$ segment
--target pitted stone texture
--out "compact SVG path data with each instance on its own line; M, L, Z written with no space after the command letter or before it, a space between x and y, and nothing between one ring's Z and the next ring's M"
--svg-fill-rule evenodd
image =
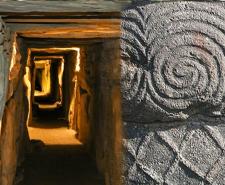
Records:
M224 53L225 45L225 4L221 2L158 2L160 3L141 4L126 10L122 14L121 34L122 65L121 79L123 112L124 121L147 122L152 122L155 120L165 121L178 120L185 120L197 114L221 115L225 90L225 57Z
M153 133L149 133L143 140L139 148L137 158L138 162L139 163L146 174L151 173L153 177L159 181L159 182L163 182L163 177L166 173L173 162L175 158L173 157L175 156L171 148L167 147L166 145L162 145L162 143L158 137Z
M185 160L197 169L204 177L207 173L222 154L222 149L218 147L215 141L204 131L200 129L196 129L193 133L191 138L187 141L186 142L186 147L182 150L181 155L183 159L184 160Z
M186 134L187 129L188 128L184 126L184 127L179 128L179 130L175 128L170 128L172 129L166 130L158 131L158 133L166 136L169 136L168 140L170 140L170 143L175 145L173 147L177 149L175 150L178 150Z
M190 170L184 165L181 163L179 163L177 167L176 167L171 175L167 177L166 182L167 184L176 185L194 185L201 184L202 180L202 179L198 177L195 173Z
M160 123L153 124L125 123L124 121L124 136L123 143L124 149L123 164L123 176L124 184L129 185L136 184L156 184L179 185L183 184L192 185L218 184L225 185L225 172L224 168L225 160L225 133L222 132L225 128L224 124L219 123L216 125L212 122L197 122L192 121L179 124L162 128Z
M11 45L10 36L10 32L6 27L6 26L0 16L0 121L2 118L3 112L5 105L5 101L7 88L8 80L8 74L10 62Z

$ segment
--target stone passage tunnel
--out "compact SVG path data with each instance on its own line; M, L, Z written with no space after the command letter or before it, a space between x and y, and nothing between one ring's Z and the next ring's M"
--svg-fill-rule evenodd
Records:
M95 89L94 84L95 75L91 65L95 65L94 62L97 58L95 58L91 61L87 52L91 50L88 41L84 46L83 44L78 47L62 48L46 48L48 41L42 40L40 45L45 44L38 49L32 48L26 48L25 51L28 51L27 60L29 64L26 68L26 73L24 77L25 84L30 107L27 121L29 137L31 143L25 161L18 166L19 169L24 168L24 174L21 174L21 170L17 170L16 179L18 181L24 176L22 183L27 185L34 184L74 184L74 182L81 184L89 184L90 180L94 184L104 184L104 175L99 173L95 163L94 156L88 155L88 151L94 154L95 130L94 132L95 123L94 102L95 97L94 93ZM29 39L22 41L28 44ZM36 43L32 40L31 45ZM74 171L72 166L76 166ZM56 39L54 42L58 42Z
M33 13L21 12L16 16L8 10L0 20L0 45L0 56L2 81L1 100L6 103L1 105L1 113L3 117L1 121L1 158L0 169L1 185L91 185L119 184L121 175L120 158L120 94L119 85L120 69L119 65L120 59L119 45L120 25L119 14L112 11L105 13L100 11L96 13L74 13L68 5L69 12L61 14L57 8L57 13L53 15L48 12Z
M216 2L176 1L155 2L147 0L134 0L112 1L79 1L45 1L29 2L0 2L0 113L1 127L0 150L0 185L159 185L225 185L225 103L225 3L220 1ZM130 5L119 14L123 6Z

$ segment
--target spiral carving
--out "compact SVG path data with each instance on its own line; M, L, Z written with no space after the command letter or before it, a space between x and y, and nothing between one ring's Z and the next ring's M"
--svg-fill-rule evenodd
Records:
M220 106L224 97L225 87L225 58L224 54L225 50L225 8L221 4L197 2L175 2L173 3L160 3L141 6L124 11L123 15L121 43L122 55L122 91L126 92L123 96L123 101L127 106L130 102L133 107L129 107L129 109L142 105L147 109L153 109L147 112L157 112L160 118L169 118L167 117L186 119L193 113L200 111L199 106L203 106L209 108Z

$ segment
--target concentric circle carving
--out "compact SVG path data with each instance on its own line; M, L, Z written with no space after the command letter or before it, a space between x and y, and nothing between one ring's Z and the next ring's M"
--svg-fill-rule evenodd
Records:
M147 5L138 7L134 9L126 10L123 15L121 43L122 55L122 91L124 92L123 99L127 106L129 101L133 107L128 107L135 110L135 106L143 106L147 109L153 109L148 112L158 112L160 116L178 118L185 118L189 117L191 113L195 113L203 109L199 107L210 108L220 106L224 97L225 85L225 11L224 7L215 4L203 3L190 3L162 3L155 5Z

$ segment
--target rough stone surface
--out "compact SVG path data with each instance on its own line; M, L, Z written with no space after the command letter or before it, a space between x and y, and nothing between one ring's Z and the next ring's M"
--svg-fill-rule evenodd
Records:
M6 26L0 16L0 88L0 120L2 119L3 111L4 110L6 94L8 81L8 74L10 62L10 42L10 34L8 29L6 29Z
M123 184L128 185L205 185L211 184L216 185L225 185L225 152L224 98L225 76L225 58L224 54L225 42L225 4L221 2L167 2L149 3L142 1L136 1L133 6L123 12L122 19L121 53L122 57L121 67L122 71L121 75L123 122Z
M223 101L225 88L225 57L223 51L225 47L225 36L224 32L225 28L225 5L221 2L214 3L210 2L159 2L161 3L142 4L138 5L123 11L121 28L122 30L121 42L122 56L122 73L121 78L122 85L124 118L126 121L149 122L156 120L166 121L177 120L184 120L189 118L196 114L204 114L217 116L222 114L224 105Z
M124 184L161 184L165 183L169 185L192 184L190 185L205 184L225 184L224 178L225 174L224 168L225 160L224 150L225 144L225 135L223 131L225 127L221 121L218 125L213 125L212 122L196 122L192 121L184 124L179 124L165 128L160 128L156 125L129 123L124 122L125 133L123 141L124 151L123 163L124 165L124 176L123 174ZM180 133L184 134L183 135L182 139L177 139L173 136Z
M7 95L8 82L9 78L9 70L11 55L11 45L10 32L7 28L0 15L0 134L1 138L0 143L0 184L3 184L4 172L5 169L3 167L4 163L6 163L9 161L3 161L2 156L2 145L4 141L2 141L3 135L1 132L2 132L2 127L3 129L5 128L4 124L4 121L2 121L3 113L4 112ZM8 144L7 147L11 146L12 145Z
M23 163L25 150L24 149L27 144L28 137L26 123L28 111L28 103L24 93L22 93L26 91L23 83L23 79L24 71L25 67L22 62L27 60L22 60L19 52L17 44L12 45L8 44L8 46L13 46L13 52L10 52L7 58L10 60L12 55L11 67L8 75L5 76L8 82L6 97L6 104L2 121L1 136L0 144L1 148L0 156L2 161L1 166L0 184L3 185L13 185L11 184L17 185L18 179L17 168L21 168L21 164Z
M96 65L93 65L93 71L96 70L96 82L94 95L96 100L94 102L95 106L94 108L96 112L94 113L95 120L93 123L95 124L95 135L96 159L97 165L100 171L100 172L104 172L105 181L105 185L121 185L121 140L122 142L121 134L121 130L120 99L120 70L119 65L120 59L120 55L119 51L120 43L119 39L106 41L98 46L97 44L92 46L91 50L88 51L89 53L94 52L88 57L93 57L92 61ZM91 62L91 58L89 58L89 62Z
M80 14L83 12L87 13L87 14L91 12L92 13L119 12L125 7L131 3L131 0L90 0L86 1L82 0L66 0L66 2L63 0L51 1L47 0L25 1L6 1L4 0L0 2L0 13L4 14L8 14L23 13L23 14L27 13L36 15L48 13L53 13L60 14L67 13Z

